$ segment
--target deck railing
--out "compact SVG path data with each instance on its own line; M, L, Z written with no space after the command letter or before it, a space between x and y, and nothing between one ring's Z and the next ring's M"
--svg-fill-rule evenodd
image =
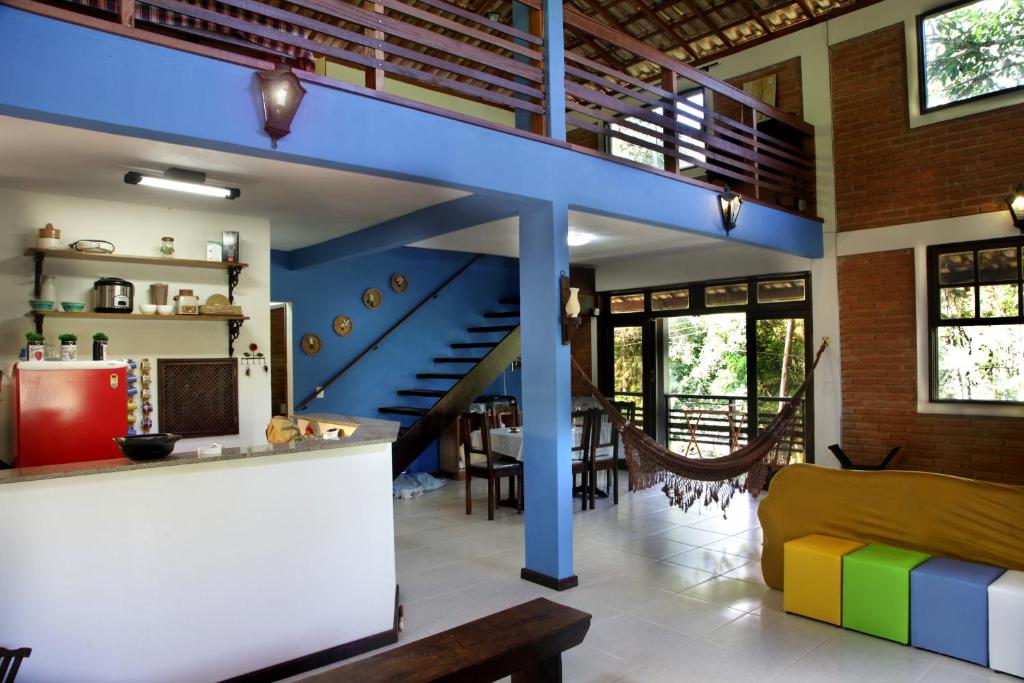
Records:
M128 36L255 66L285 61L309 69L318 56L358 71L345 73L349 87L363 87L371 93L383 91L385 76L514 113L518 128L543 134L545 112L545 40L542 34L542 0L519 0L527 20L512 22L510 12L482 14L446 0L188 0L74 0L45 4L36 0L0 0L4 4ZM584 131L597 140L592 153L611 154L609 141L616 140L660 155L660 169L687 179L731 186L745 195L812 214L814 210L813 127L800 119L566 6L563 17L565 30L574 45L613 45L649 67L644 74L631 74L572 50L551 57L564 60L567 133ZM687 84L704 90L703 103L678 94ZM351 73L364 72L354 85ZM329 84L322 76L304 76ZM501 125L492 118L486 125Z
M750 404L746 396L679 394L665 394L664 401L666 436L669 447L690 457L716 457L725 455L748 443L751 426L747 410ZM791 461L799 462L804 460L806 436L804 414L806 403L802 402L796 416L791 435L783 438L781 447L789 449ZM757 431L761 431L774 419L785 398L763 396L757 398Z

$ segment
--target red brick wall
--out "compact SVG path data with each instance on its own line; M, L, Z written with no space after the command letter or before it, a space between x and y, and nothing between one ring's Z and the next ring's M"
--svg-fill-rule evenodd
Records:
M838 258L840 331L842 343L843 447L854 461L877 462L892 446L903 446L896 463L899 468L930 471L1010 483L1024 483L1024 419L918 414L916 404L917 369L914 258L911 248L843 257Z
M846 231L1004 210L1003 197L1021 181L1022 167L1019 156L1009 151L1014 141L1024 137L1024 104L910 129L908 121L904 30L901 23L833 46L830 50L838 231Z

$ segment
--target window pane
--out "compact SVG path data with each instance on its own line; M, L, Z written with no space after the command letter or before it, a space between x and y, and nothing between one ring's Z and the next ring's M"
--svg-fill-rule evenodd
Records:
M939 284L957 284L974 282L974 254L970 251L953 253L940 254L938 258Z
M1015 247L984 250L978 250L979 278L981 282L993 282L1018 281L1017 273L1018 251Z
M678 107L677 121L683 125L697 130L701 130L705 116L703 109L705 103L704 90L698 90L684 98L680 103ZM692 149L692 147L705 148L705 142L692 137L683 135L679 139L685 144L679 146L679 151L682 155L691 157L701 163L706 162L706 156ZM682 169L692 168L694 164L681 159L678 166Z
M644 312L644 297L643 293L634 293L636 294L612 295L610 302L611 313L615 314L620 313Z
M986 285L980 286L979 291L980 316L984 318L999 317L1010 317L1018 315L1018 297L1016 284L1005 284L1003 285Z
M675 290L658 292L651 293L651 306L653 311L689 309L689 294L688 289Z
M941 327L937 329L937 399L1024 402L1024 325L962 326Z
M957 287L940 289L940 318L945 319L974 318L974 287Z
M1024 23L1024 4L1019 0L979 0L923 18L921 25L921 40L924 55L925 109L1014 88L1024 85L1024 33L1019 29Z
M748 301L748 288L746 283L734 283L736 284L716 285L710 285L705 288L705 305L708 307L717 307L739 305L745 305Z
M761 282L757 286L757 303L771 303L801 301L805 300L806 296L804 278Z

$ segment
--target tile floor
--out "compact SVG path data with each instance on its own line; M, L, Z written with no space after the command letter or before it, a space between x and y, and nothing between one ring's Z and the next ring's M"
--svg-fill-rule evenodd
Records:
M761 535L754 502L745 496L734 499L725 518L719 511L685 512L671 508L657 489L631 494L623 490L618 507L600 499L597 511L575 512L575 567L581 585L561 593L521 580L523 518L509 509L499 509L495 521L487 522L485 489L479 488L472 517L465 514L462 482L449 482L445 488L413 500L395 500L397 568L405 619L400 645L542 595L593 614L592 625L583 644L563 655L566 681L628 683L690 681L735 683L741 681L938 682L1021 681L963 662L781 612L782 594L763 585L759 564Z

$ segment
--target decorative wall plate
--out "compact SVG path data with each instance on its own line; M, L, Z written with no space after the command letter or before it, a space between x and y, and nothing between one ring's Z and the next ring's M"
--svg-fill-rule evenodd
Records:
M405 292L408 286L408 281L404 274L395 272L390 279L390 285L393 291L400 293Z
M316 355L320 351L322 346L320 337L313 333L307 333L302 338L301 343L301 347L304 353L308 355Z
M366 307L370 309L375 309L379 308L382 302L382 294L377 288L371 288L364 291L363 296L363 302Z
M336 333L341 336L347 336L352 332L353 326L352 320L347 315L339 315L334 319L333 328Z

